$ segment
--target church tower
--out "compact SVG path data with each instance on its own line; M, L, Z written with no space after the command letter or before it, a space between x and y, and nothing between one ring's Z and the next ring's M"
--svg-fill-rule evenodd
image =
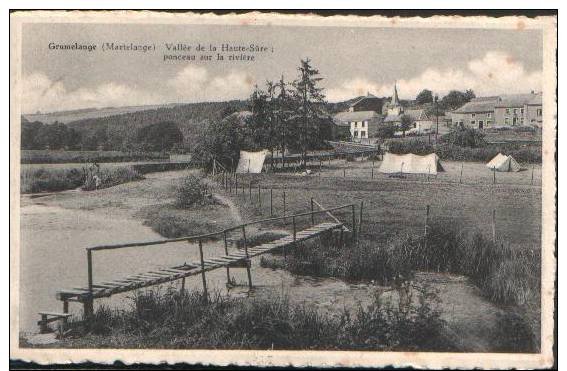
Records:
M397 89L397 84L395 81L394 87L394 91L389 105L388 108L387 116L396 116L400 115L403 111L403 108L400 103L399 100Z

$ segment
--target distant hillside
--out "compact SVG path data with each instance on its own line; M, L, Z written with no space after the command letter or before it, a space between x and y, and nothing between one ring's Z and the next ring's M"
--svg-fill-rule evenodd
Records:
M67 123L75 121L112 116L146 110L153 110L161 108L173 107L180 104L174 103L171 104L136 106L113 107L97 108L92 108L45 113L29 114L23 114L22 117L31 122L38 121L47 124L51 124L55 122Z
M246 102L237 100L225 102L207 102L176 105L142 110L104 117L86 118L69 122L67 125L87 137L94 135L97 131L106 130L108 137L113 138L116 144L126 142L134 136L140 128L156 123L170 121L176 123L182 132L186 143L190 148L194 146L197 135L206 123L214 120L218 120L233 112L246 109Z

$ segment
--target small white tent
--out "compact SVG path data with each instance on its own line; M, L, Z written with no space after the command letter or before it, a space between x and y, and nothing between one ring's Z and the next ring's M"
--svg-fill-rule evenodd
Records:
M240 157L236 172L240 174L247 173L261 173L266 156L268 153L267 149L262 151L252 152L244 151L240 151Z
M422 156L411 154L398 155L387 152L384 156L382 163L379 169L380 172L389 174L396 173L419 174L426 174L435 175L439 172L443 172L444 170L437 155L434 153L428 155Z
M502 172L511 172L509 171L517 172L521 170L521 167L512 156L504 155L500 153L494 157L491 161L486 164L487 167L494 170Z

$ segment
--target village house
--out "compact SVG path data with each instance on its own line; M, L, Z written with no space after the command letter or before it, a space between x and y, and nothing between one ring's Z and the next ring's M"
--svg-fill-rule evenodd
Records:
M347 111L338 113L334 117L334 121L336 126L348 129L350 136L354 141L365 142L376 134L381 121L381 116L379 113L382 108L382 100L367 92L367 95L357 100L350 105Z
M478 129L501 127L520 126L542 126L542 94L532 92L529 94L520 94L473 98L472 100L451 113L453 127L468 127Z

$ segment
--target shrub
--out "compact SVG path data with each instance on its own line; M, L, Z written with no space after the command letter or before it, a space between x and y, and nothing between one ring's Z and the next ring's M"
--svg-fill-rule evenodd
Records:
M422 141L417 139L411 139L413 140L401 141L391 141L388 146L389 152L396 154L406 154L411 153L419 155L426 155L434 152L433 146Z
M205 205L212 199L208 193L207 187L203 180L199 176L193 175L189 175L183 179L181 185L177 188L176 199L176 206L180 208L188 208Z
M486 142L484 138L485 134L476 129L468 128L460 128L442 136L441 139L442 142L463 147L477 148L485 146Z
M96 175L100 178L100 184L98 188L99 189L107 188L124 183L144 179L144 177L137 171L133 167L129 166L124 167L120 166L121 167L113 167L101 168L97 171L93 171L89 172L86 168L82 170L86 176L82 189L86 191L91 191L97 189L97 188L96 183L93 176Z
M80 170L74 168L70 169L48 169L42 168L40 169L22 169L20 174L21 186L21 193L54 192L79 188L84 182L84 176Z

